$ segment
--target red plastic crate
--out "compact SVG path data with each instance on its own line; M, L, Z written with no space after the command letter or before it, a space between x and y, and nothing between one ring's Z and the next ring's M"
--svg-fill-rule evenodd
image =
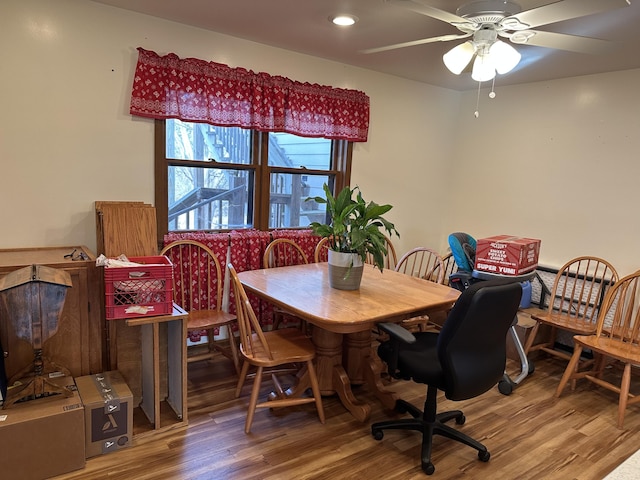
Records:
M107 320L132 318L144 316L164 315L172 312L173 300L173 266L170 260L165 256L149 256L145 257L128 257L131 262L139 263L144 265L132 267L104 267L105 282L106 316ZM143 307L141 310L131 307Z

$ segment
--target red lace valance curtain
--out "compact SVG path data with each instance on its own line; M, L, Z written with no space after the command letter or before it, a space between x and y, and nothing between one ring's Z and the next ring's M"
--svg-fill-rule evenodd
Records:
M362 92L294 81L286 78L191 58L182 59L172 53L162 56L142 48L138 48L139 55L132 90L130 114L157 119L175 118L185 121L208 123L221 126L236 126L269 132L285 132L308 137L320 137L360 142L367 141L369 121L369 97Z

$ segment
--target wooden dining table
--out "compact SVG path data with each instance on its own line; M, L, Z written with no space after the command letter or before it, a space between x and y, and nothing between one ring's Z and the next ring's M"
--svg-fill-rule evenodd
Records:
M316 361L318 378L322 395L332 395L337 393L345 407L360 421L365 421L370 415L370 406L358 400L353 393L351 386L367 384L386 408L393 408L396 400L394 394L383 385L381 374L384 369L381 362L372 349L372 328L379 322L395 322L436 311L449 310L460 294L459 290L387 269L381 271L366 264L359 290L340 290L330 287L327 263L313 263L300 265L240 272L238 276L246 291L288 311L313 325L312 337L317 353ZM300 396L310 385L305 371L298 375L298 382L287 393L293 396Z

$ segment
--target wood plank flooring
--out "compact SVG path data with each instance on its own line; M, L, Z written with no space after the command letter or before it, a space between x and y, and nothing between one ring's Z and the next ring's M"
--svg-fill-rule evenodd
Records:
M373 405L370 422L361 423L354 419L333 396L324 398L326 425L320 424L313 405L274 410L258 410L250 435L243 434L250 386L246 385L240 399L234 399L235 378L230 361L222 357L213 361L189 364L189 426L136 440L131 448L89 459L85 468L56 478L60 480L83 479L135 480L150 479L257 479L263 480L386 479L517 479L600 480L640 447L640 405L627 410L624 431L616 428L617 396L582 381L573 393L568 389L559 400L552 396L564 369L563 362L546 358L535 359L535 374L526 378L510 396L501 395L496 388L475 399L456 403L440 397L439 410L461 408L468 419L460 428L484 443L492 454L487 464L478 460L475 450L442 437L436 437L432 461L437 469L432 477L427 477L420 468L420 436L417 432L388 431L380 442L370 436L370 423L390 418L394 413L385 411L365 387L355 387L357 397ZM401 397L421 406L424 400L425 386L399 381L393 385ZM509 368L515 376L518 366L510 361ZM263 388L265 395L271 384L265 380Z

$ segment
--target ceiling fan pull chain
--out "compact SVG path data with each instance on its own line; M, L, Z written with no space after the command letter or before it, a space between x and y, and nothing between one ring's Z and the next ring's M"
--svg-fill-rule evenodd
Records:
M495 76L492 81L492 85L491 90L488 95L490 99L491 98L492 99L496 97L496 94L494 90L495 84Z
M474 113L475 118L478 118L479 116L479 106L480 94L481 86L482 82L479 81L478 83L477 100L476 105L476 109Z

